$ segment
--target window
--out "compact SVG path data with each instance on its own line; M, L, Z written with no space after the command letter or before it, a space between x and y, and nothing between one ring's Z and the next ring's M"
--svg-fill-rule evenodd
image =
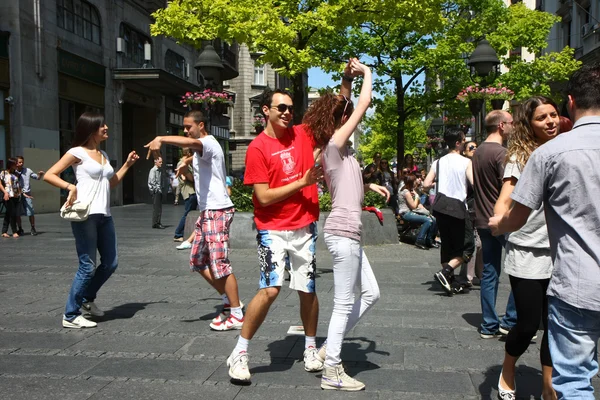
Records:
M124 56L140 66L144 63L144 44L147 42L152 43L149 37L138 31L126 24L121 23L120 30L120 37L124 38L125 46Z
M165 56L165 65L166 71L172 74L181 78L185 78L185 58L182 56L168 49Z
M254 68L254 79L253 84L259 86L265 86L265 66L263 65L255 65Z
M571 42L571 20L565 20L563 19L562 27L563 41L563 45L566 46L572 47Z
M99 45L101 44L101 34L99 13L96 8L84 0L57 0L57 26Z

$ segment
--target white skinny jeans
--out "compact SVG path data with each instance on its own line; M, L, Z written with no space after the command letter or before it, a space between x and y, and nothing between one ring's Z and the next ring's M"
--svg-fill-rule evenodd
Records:
M325 366L334 366L341 363L340 353L344 337L357 323L364 313L372 307L380 297L379 287L368 260L359 241L336 235L325 233L324 240L333 258L334 296L334 306L328 330ZM360 296L355 299L355 288L360 288Z

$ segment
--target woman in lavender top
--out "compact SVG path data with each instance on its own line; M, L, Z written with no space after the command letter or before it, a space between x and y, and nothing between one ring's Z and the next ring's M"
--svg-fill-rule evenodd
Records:
M346 67L340 95L326 94L316 101L307 112L303 121L314 138L318 154L316 163L322 163L326 182L331 194L332 210L325 223L324 230L324 238L328 248L333 257L334 285L334 307L330 322L326 344L319 350L319 356L325 360L321 383L321 389L355 391L364 389L364 384L346 375L340 359L341 347L344 335L351 330L362 316L379 298L379 287L361 244L361 223L362 203L365 190L372 190L389 199L390 193L385 187L373 184L363 185L359 163L349 153L346 144L370 105L372 80L371 71L356 59L352 59ZM350 100L350 84L353 77L363 75L363 83L356 110ZM356 287L360 287L360 296L355 296L354 291Z

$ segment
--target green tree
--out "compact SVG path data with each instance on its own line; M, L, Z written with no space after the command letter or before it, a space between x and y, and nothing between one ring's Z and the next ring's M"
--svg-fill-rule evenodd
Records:
M372 162L372 155L376 152L381 152L382 157L390 159L396 157L397 153L396 145L397 141L397 127L398 121L396 111L396 97L393 92L388 90L382 99L375 99L374 102L376 106L375 112L371 115L366 117L363 124L364 130L359 146L359 153L366 162ZM417 148L418 143L426 144L427 140L427 130L431 122L421 119L419 115L414 118L408 118L405 122L404 130L405 134L405 152L398 158L398 162L402 163L402 157L406 154L413 154L414 150L423 151ZM408 98L409 103L414 99Z
M501 77L521 98L539 92L546 93L552 89L546 82L563 80L578 67L570 50L541 56L530 64L508 54L511 49L522 47L540 55L551 27L559 20L551 14L529 9L522 4L506 7L502 0L447 0L431 6L439 12L439 23L430 24L434 17L423 21L417 18L389 20L374 19L363 23L358 27L349 29L347 37L340 37L333 48L338 50L329 57L341 59L351 54L365 55L380 79L375 82L375 88L381 90L391 84L394 89L396 115L396 152L400 158L404 153L407 122L412 119L418 120L425 114L440 116L444 110L456 109L455 98L460 90L472 82L465 60L481 38L487 38L498 53L505 65L511 68L511 72Z
M156 20L151 27L152 35L165 35L201 48L203 41L219 38L245 44L249 47L250 51L263 53L258 62L271 64L283 75L290 77L293 83L292 91L294 96L296 122L301 118L304 110L306 91L304 74L309 67L325 67L340 70L340 63L348 59L335 59L330 58L332 38L344 37L346 29L372 17L376 14L382 19L405 18L411 15L422 19L427 12L426 5L433 0L331 0L327 1L307 0L264 0L260 2L245 0L173 0L166 8L157 10L153 15Z

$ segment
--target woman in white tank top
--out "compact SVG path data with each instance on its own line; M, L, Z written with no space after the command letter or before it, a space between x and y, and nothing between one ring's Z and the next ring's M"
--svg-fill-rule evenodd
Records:
M91 328L98 324L83 317L98 317L105 314L93 303L98 291L116 269L118 264L117 249L117 240L113 220L110 213L110 188L119 184L128 170L139 158L135 151L131 151L122 167L115 173L105 152L100 149L100 144L108 138L108 129L101 114L86 112L80 116L77 122L72 146L63 157L46 172L44 180L53 186L70 191L66 202L69 206L76 200L90 202L89 218L85 221L71 222L71 227L74 234L79 266L70 290L62 323L64 328ZM64 181L59 175L71 165L75 171L77 184ZM96 251L100 253L101 263L96 264Z

